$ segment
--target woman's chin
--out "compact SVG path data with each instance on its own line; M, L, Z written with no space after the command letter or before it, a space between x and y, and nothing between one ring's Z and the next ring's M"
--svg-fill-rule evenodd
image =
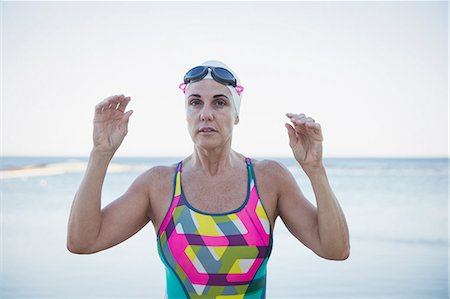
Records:
M220 144L216 141L200 141L195 143L196 147L202 148L207 150L216 148L220 146Z
M197 148L201 148L205 150L213 150L224 146L224 143L219 140L215 138L202 138L194 141L194 143Z

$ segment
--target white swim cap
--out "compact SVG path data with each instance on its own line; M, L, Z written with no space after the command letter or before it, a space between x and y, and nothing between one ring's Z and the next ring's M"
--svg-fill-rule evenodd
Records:
M216 60L209 60L202 63L201 66L221 67L231 72L236 80L237 85L241 88L241 84L240 80L234 71L229 68L228 66L221 62ZM242 93L240 94L239 95L235 87L229 85L225 85L230 91L234 105L237 115L239 115ZM209 69L208 74L201 80L210 79L214 80L211 74L211 69L210 71Z

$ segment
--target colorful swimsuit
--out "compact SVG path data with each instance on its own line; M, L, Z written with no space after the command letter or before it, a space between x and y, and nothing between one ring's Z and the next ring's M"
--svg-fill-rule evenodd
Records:
M158 252L166 268L167 295L169 299L188 298L265 298L266 280L266 265L272 249L272 232L268 217L259 197L255 183L254 171L250 159L246 158L248 173L248 188L246 200L240 207L233 211L225 213L208 213L197 210L188 203L181 186L182 162L178 164L174 180L174 193L171 204L158 232Z

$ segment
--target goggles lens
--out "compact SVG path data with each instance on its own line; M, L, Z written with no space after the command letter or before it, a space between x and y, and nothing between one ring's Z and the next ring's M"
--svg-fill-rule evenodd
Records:
M184 78L184 81L188 80L190 81L199 80L203 78L207 75L208 68L206 68L202 66L198 66L193 68L187 72ZM199 79L196 78L201 78ZM187 81L186 83L188 83Z
M223 68L215 68L213 73L217 76L225 80L228 80L234 82L235 80L235 79L232 73L227 70Z

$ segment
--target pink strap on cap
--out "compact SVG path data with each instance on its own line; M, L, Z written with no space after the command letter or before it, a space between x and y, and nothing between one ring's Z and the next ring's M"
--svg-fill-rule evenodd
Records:
M186 92L187 86L189 84L184 83L181 83L179 86L179 89L181 89L185 95Z
M244 90L244 87L239 85L235 85L237 86L235 88L239 96Z

